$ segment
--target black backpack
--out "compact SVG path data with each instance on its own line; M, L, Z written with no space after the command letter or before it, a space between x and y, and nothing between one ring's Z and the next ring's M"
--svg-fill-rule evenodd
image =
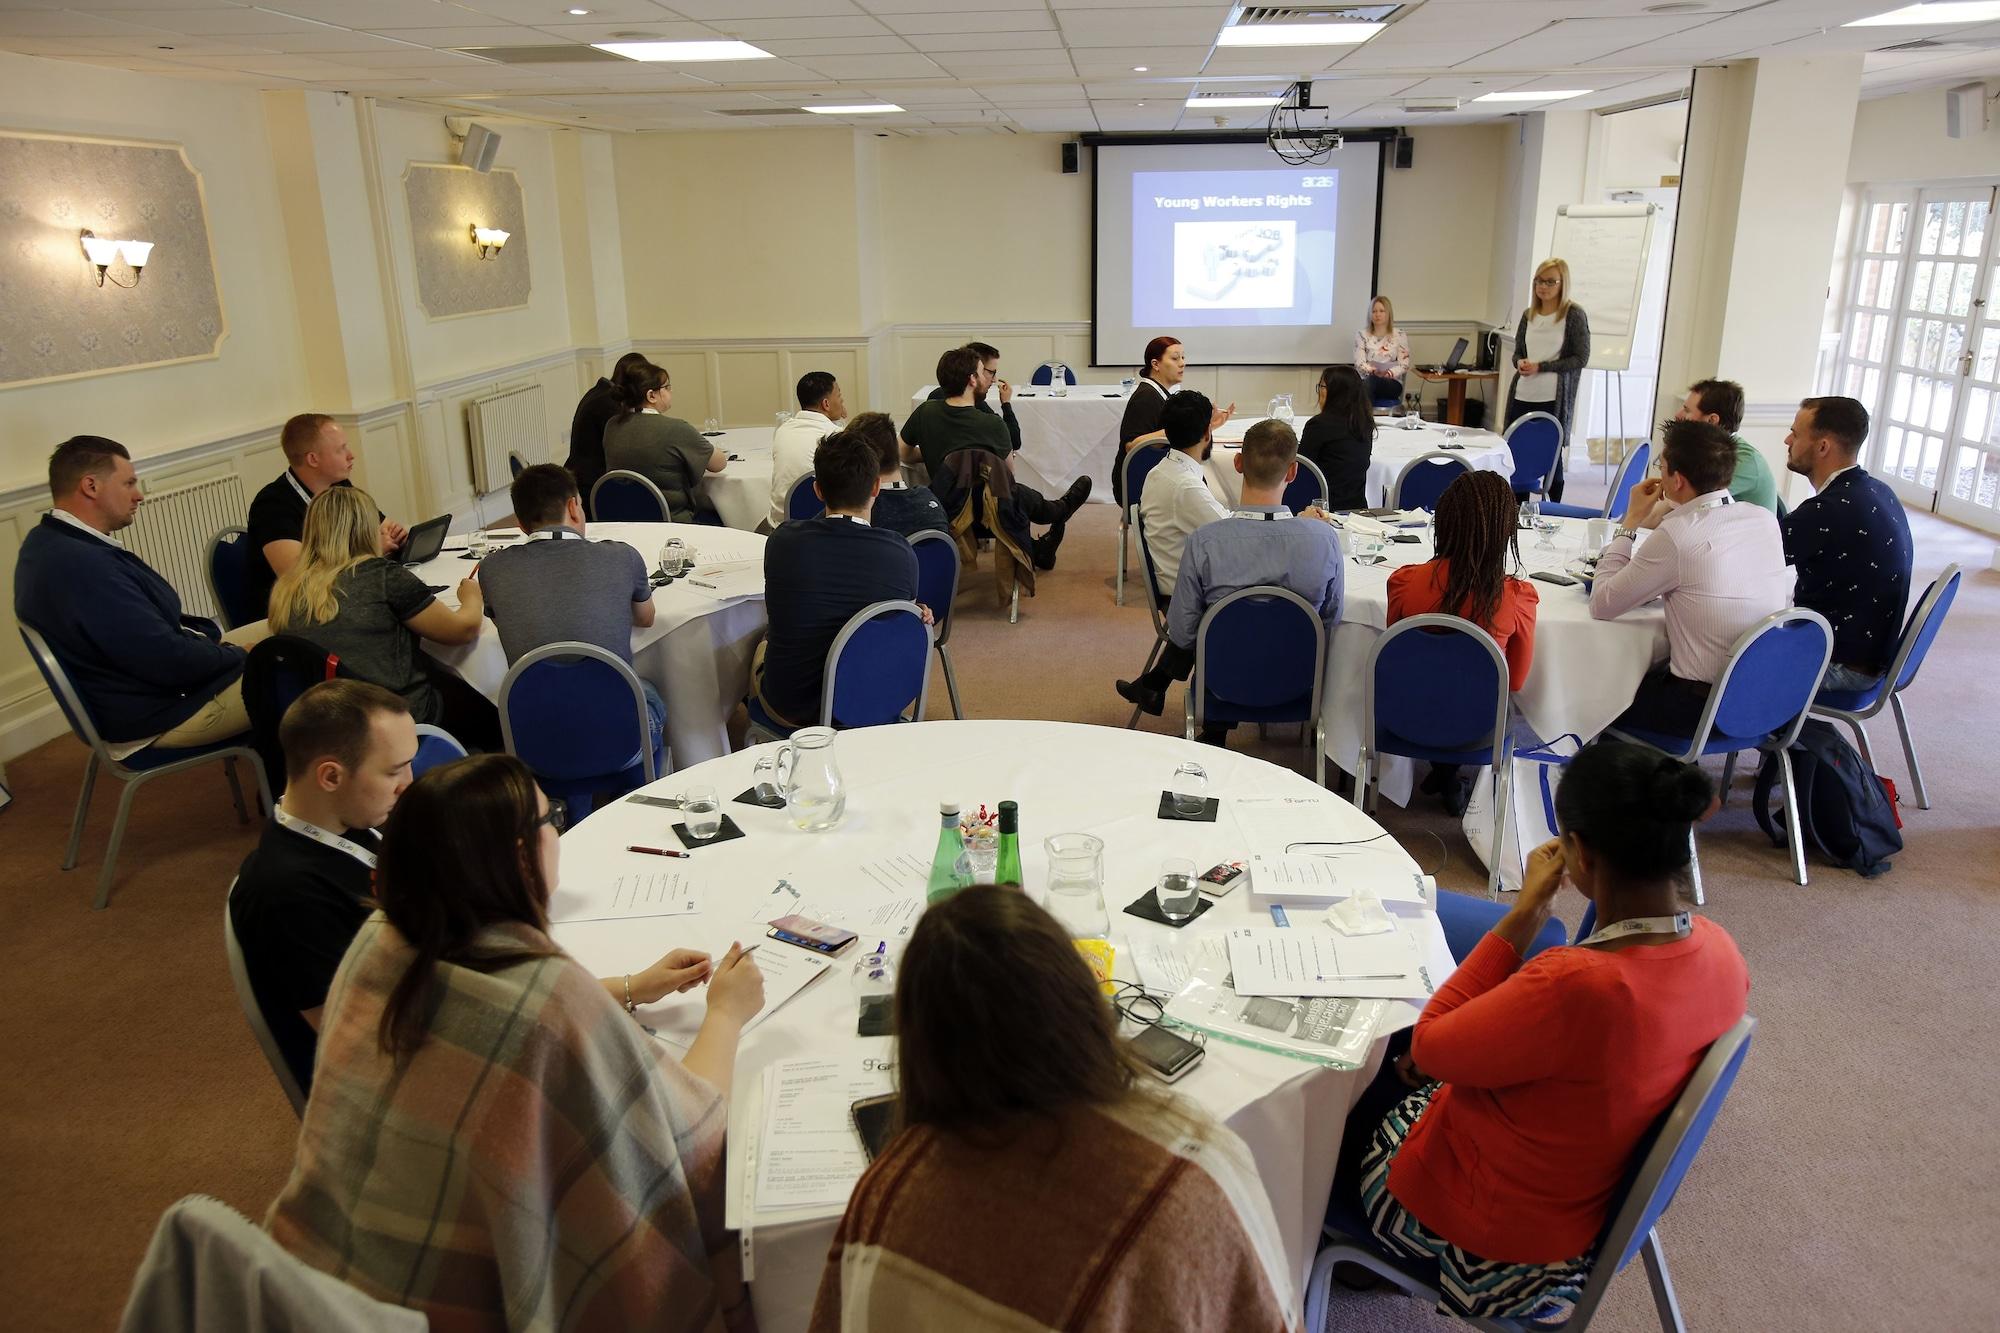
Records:
M1871 878L1890 869L1889 857L1903 849L1895 811L1882 781L1828 721L1808 719L1789 751L1804 837L1833 863ZM1778 756L1769 754L1760 769L1753 793L1753 811L1759 824L1777 846L1786 845L1782 808L1774 815L1771 802L1778 783Z

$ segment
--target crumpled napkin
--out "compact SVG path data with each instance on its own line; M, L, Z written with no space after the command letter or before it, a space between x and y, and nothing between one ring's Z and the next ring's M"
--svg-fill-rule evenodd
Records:
M1363 936L1389 932L1395 929L1394 920L1374 893L1365 890L1330 906L1324 914L1329 925L1339 933L1350 936Z

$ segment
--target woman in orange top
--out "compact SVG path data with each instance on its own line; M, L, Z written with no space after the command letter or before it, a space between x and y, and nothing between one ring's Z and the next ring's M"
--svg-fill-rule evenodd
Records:
M1606 741L1586 748L1568 765L1555 801L1560 837L1533 852L1519 898L1427 1004L1396 1070L1413 1091L1373 1127L1349 1121L1349 1133L1369 1136L1357 1175L1361 1206L1377 1239L1394 1252L1440 1263L1444 1307L1467 1318L1525 1318L1573 1298L1585 1278L1615 1195L1641 1142L1683 1089L1710 1045L1744 1015L1749 983L1744 960L1726 931L1681 909L1677 896L1689 862L1691 824L1709 809L1713 788L1700 770L1636 744ZM1599 929L1577 945L1550 948L1523 962L1565 878L1595 904Z
M1434 515L1435 551L1433 560L1395 570L1388 580L1387 622L1391 625L1413 615L1442 612L1459 616L1488 631L1507 658L1510 691L1521 690L1531 666L1538 595L1532 584L1506 574L1510 561L1518 563L1517 530L1518 504L1505 475L1475 470L1456 478L1440 496ZM1433 764L1421 790L1440 796L1449 814L1462 815L1470 796L1471 780L1461 776L1459 766Z

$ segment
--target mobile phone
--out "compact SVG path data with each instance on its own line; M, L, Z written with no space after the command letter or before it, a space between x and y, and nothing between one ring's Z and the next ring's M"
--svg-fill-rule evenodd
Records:
M1155 1076L1168 1083L1176 1082L1197 1065L1205 1054L1204 1048L1177 1035L1163 1026L1156 1024L1148 1027L1128 1043L1130 1050Z
M850 1110L851 1118L867 1158L872 1162L884 1151L897 1132L896 1119L897 1094L892 1093L863 1099L852 1103Z
M792 914L769 921L767 933L771 938L826 955L836 954L857 937L854 932L822 923L800 915Z
M1578 583L1577 579L1564 574L1547 571L1535 571L1530 574L1531 578L1559 586L1574 586Z

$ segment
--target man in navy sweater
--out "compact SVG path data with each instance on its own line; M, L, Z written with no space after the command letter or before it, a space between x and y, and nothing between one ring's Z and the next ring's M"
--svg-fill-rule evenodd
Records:
M870 517L879 486L877 452L868 440L853 430L828 435L816 448L814 462L815 491L827 509L820 517L781 524L768 538L764 556L768 633L753 667L753 688L773 719L794 727L818 722L828 654L842 627L854 613L877 601L916 599L918 568L915 554L904 536L871 526ZM932 623L931 610L923 608L924 623Z
M1913 546L1906 515L1892 488L1859 465L1859 452L1871 426L1866 408L1853 398L1829 396L1803 399L1786 442L1788 470L1809 477L1816 493L1781 520L1785 554L1797 571L1795 604L1824 615L1833 629L1832 655L1821 689L1832 693L1869 689L1886 674L1902 631L1912 575Z
M70 678L101 737L120 759L152 743L174 749L211 744L249 729L240 689L246 645L267 636L265 622L239 628L228 642L218 642L183 615L179 596L160 575L109 535L129 526L143 498L129 453L120 443L101 437L77 436L60 445L50 457L49 478L54 507L22 541L17 562L14 607L17 620L44 635Z

